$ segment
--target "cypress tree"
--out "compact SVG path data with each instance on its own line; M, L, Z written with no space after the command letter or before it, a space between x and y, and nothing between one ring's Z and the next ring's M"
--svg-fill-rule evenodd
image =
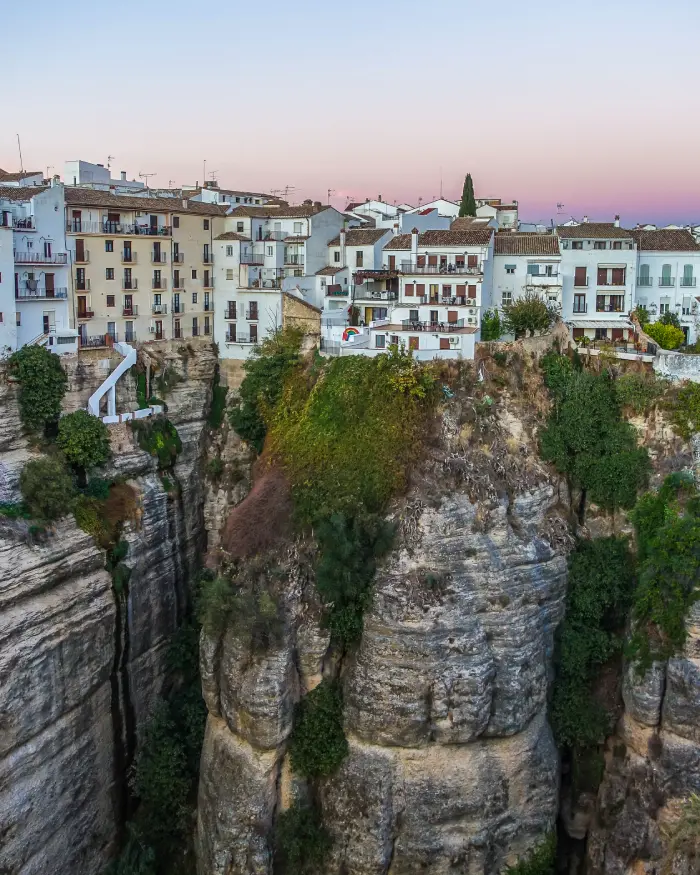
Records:
M476 205L472 178L470 173L465 178L462 197L460 205L459 214L460 217L469 216L476 216Z

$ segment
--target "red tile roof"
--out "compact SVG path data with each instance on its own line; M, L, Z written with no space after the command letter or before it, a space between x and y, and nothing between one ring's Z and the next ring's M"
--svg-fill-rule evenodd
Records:
M631 231L616 226L612 223L604 223L584 222L579 225L573 226L558 226L556 229L558 236L565 239L606 239L619 238L632 239L633 236Z
M560 255L559 239L554 234L524 234L507 232L500 232L495 235L494 250L494 255L539 255L556 256Z
M472 227L462 230L437 230L422 232L418 237L418 248L441 247L487 246L493 234L493 229L489 227L483 227L477 228ZM412 234L403 234L395 237L384 246L383 250L410 250Z
M37 171L11 172L7 172L1 169L0 170L0 185L10 182L19 182L25 179L37 176L41 176L43 180L43 171L39 170Z
M650 231L636 230L631 233L637 243L640 251L675 251L679 252L688 251L696 252L700 251L700 246L689 231L685 230L665 229Z
M225 241L227 240L234 241L244 241L249 242L250 238L236 232L229 231L218 235L213 239Z
M383 228L378 229L368 228L359 228L355 229L348 229L345 234L347 246L372 245L378 241L387 234L390 233L389 229ZM340 246L340 235L329 242L328 246Z

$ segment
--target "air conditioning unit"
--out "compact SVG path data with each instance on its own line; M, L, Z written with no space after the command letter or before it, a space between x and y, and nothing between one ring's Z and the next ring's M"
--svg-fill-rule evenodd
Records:
M470 308L469 311L469 312L471 315L475 315L475 311L476 312L474 308Z
M474 324L476 320L472 317L468 317L467 320L468 323L473 324Z
M468 298L466 302L468 306L474 306L475 304L475 299Z
M151 325L150 327L149 325L149 333L155 333L155 326Z
M450 346L459 346L460 341L460 337L451 337L450 336L449 341Z

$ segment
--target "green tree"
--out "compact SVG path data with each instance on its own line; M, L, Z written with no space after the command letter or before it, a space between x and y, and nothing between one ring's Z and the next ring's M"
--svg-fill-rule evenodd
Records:
M504 329L514 334L516 338L535 334L535 332L543 333L547 331L555 321L557 314L538 294L526 293L525 295L504 306Z
M67 377L61 365L59 357L42 346L28 345L9 356L9 373L20 381L19 405L22 422L27 430L37 432L52 428L60 417L61 402L66 389Z
M685 339L683 331L671 324L665 324L662 322L658 321L654 323L643 325L644 332L650 337L664 350L674 350L681 346Z
M94 416L84 410L78 410L64 416L59 420L57 441L58 445L63 451L69 463L79 470L83 478L86 471L107 461L110 455L110 444L108 428L99 417Z
M472 216L476 216L476 206L473 183L471 174L467 174L465 178L462 197L459 210L459 217Z
M55 459L43 457L27 462L20 476L20 488L26 505L33 517L45 521L55 520L71 512L75 491L72 479L62 463Z
M497 310L488 310L484 312L481 321L481 340L485 342L499 340L503 332L500 316Z
M678 329L681 329L679 317L675 312L668 311L661 314L658 320L658 323L669 326L672 326Z
M671 406L671 417L673 426L680 436L687 440L691 438L693 434L700 432L700 383L687 383L679 392L675 401Z
M348 753L348 745L343 729L343 711L342 694L338 683L325 679L297 704L295 711L294 727L290 741L290 757L293 771L308 778L315 778L329 775L335 771Z
M296 801L290 808L279 815L275 830L275 870L293 875L309 875L320 872L331 845L330 836L324 828L320 814L316 807Z

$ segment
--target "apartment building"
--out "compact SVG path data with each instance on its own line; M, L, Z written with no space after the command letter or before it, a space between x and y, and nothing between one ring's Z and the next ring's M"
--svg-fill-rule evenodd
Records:
M216 181L206 182L201 188L197 186L191 193L185 190L184 194L193 201L229 206L234 208L240 205L263 206L276 206L283 207L288 206L287 202L270 194L227 189L221 189Z
M613 223L600 223L584 222L559 226L555 231L560 241L562 272L562 318L571 328L575 339L620 340L629 339L632 329L629 314L634 306L636 284L637 252L633 232L620 227L618 216Z
M223 229L227 207L171 198L154 198L138 195L116 195L106 191L69 187L65 191L65 217L68 247L72 265L73 314L81 346L100 346L115 340L130 342L213 335L214 299L214 239Z
M500 231L494 237L493 281L490 292L490 307L499 309L528 294L537 294L551 306L561 310L562 302L562 284L561 255L559 238L553 234L519 233Z
M215 338L222 357L244 359L249 356L255 344L282 325L282 291L292 291L312 306L321 309L324 301L316 274L327 262L328 243L338 235L343 226L343 215L333 208L309 201L297 207L259 207L241 206L231 211L225 219L225 229L216 239L216 278L217 286Z
M328 245L328 266L316 273L320 283L319 293L323 296L323 309L327 311L349 306L358 308L360 321L366 324L375 319L386 318L388 302L397 300L398 283L383 272L384 260L383 248L393 237L392 231L384 228L368 229L343 229Z
M635 304L645 306L653 322L665 313L675 313L678 317L687 342L694 343L699 335L700 308L697 293L697 279L700 274L700 245L689 230L671 229L637 230L632 232L637 245L638 260Z
M110 168L98 163L96 164L82 160L72 160L64 162L64 181L67 186L77 186L101 189L120 194L140 193L147 194L145 183L135 180L128 180L126 171L120 171L119 178L112 178Z
M519 225L518 210L518 201L503 203L500 198L477 199L476 216L482 218L492 218L496 220L499 229L504 230L517 230Z
M19 179L7 186L0 185L0 352L5 355L30 342L42 342L57 353L74 348L75 341L70 332L69 309L69 269L63 220L64 210L64 186L54 179L50 185L19 185ZM21 175L21 181L35 182L36 176Z
M474 343L479 339L483 291L491 286L493 270L493 230L488 227L459 231L432 231L397 236L387 243L383 249L387 271L398 276L398 300L388 313L386 323L370 325L370 349L381 349L392 343L400 343L410 349L418 359L459 357L474 358Z

